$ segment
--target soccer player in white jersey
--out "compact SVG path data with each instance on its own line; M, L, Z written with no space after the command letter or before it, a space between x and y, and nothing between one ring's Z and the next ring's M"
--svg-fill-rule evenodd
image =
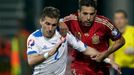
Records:
M40 21L41 29L37 30L31 34L28 38L27 43L27 47L28 63L29 65L34 67L34 70L33 75L65 75L66 66L67 60L68 49L67 48L68 44L69 44L74 48L86 55L92 56L92 57L98 54L98 52L94 49L85 45L81 41L77 39L69 32L66 33L67 30L64 30L64 28L58 29L59 20L60 14L59 10L53 7L45 7L41 15Z

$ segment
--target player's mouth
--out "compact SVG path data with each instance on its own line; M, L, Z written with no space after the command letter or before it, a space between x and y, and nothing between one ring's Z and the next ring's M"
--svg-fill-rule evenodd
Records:
M91 26L92 24L92 22L90 21L86 21L85 23L84 21L84 26Z
M47 31L47 36L45 37L50 38L54 35L54 32L52 31Z
M48 33L49 35L53 35L55 33L53 31L49 31Z

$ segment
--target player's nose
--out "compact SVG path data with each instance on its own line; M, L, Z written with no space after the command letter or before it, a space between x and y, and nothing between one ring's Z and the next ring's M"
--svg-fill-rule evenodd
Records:
M89 21L91 16L89 14L87 17L88 22Z
M49 31L53 30L52 29L52 25L49 25L48 28Z

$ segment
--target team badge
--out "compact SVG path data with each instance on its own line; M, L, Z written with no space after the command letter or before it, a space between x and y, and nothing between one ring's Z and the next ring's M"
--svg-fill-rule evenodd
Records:
M33 39L30 39L28 42L28 46L30 47L34 46L35 42Z
M92 37L92 44L98 44L100 42L99 37L98 35L94 34Z
M77 39L81 39L82 36L80 32L76 32L78 33L75 33L75 37L77 37Z

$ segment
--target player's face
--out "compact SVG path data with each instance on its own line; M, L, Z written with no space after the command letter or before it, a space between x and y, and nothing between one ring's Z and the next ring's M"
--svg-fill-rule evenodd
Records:
M115 13L114 16L114 22L117 27L117 28L121 29L125 27L127 24L127 17L126 19L123 13Z
M51 38L54 34L58 24L58 19L54 18L51 18L46 16L43 21L42 19L40 22L40 23L42 27L44 36L48 38Z
M87 6L83 6L82 5L81 10L78 11L79 18L82 23L82 25L87 26L91 26L91 24L92 24L94 19L96 15L96 11L97 12L94 7Z

